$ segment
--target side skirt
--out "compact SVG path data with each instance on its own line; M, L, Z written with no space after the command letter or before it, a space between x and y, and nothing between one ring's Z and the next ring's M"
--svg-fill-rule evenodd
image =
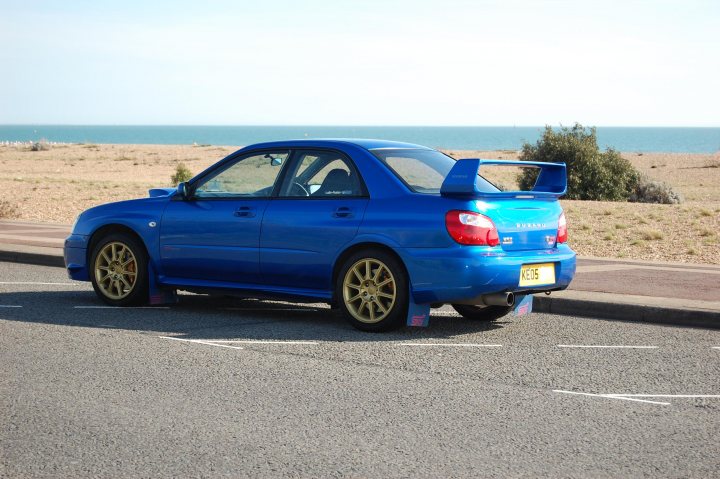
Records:
M161 276L158 280L159 285L164 288L170 288L190 291L197 293L219 293L250 298L273 299L285 299L297 302L330 302L332 298L332 291L311 289L240 283L220 282L205 280L194 280L183 278L177 278Z

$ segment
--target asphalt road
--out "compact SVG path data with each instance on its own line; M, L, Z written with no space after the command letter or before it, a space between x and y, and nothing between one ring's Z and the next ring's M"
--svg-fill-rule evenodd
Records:
M182 295L178 305L165 309L103 309L88 284L69 282L62 269L0 262L0 477L155 477L186 476L276 477L365 477L568 476L577 477L636 476L712 477L720 474L720 331L606 321L538 314L504 320L489 326L466 321L446 309L434 311L430 327L380 335L357 332L324 305L300 305Z

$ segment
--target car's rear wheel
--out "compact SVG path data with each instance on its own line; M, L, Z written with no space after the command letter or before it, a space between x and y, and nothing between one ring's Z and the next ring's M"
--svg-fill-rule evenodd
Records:
M478 321L494 321L510 313L513 309L513 307L499 306L478 306L472 305L452 304L453 308L466 319Z
M389 253L378 249L370 249L356 252L344 262L339 271L336 287L336 297L345 318L355 328L365 331L377 332L395 329L403 325L407 315L408 299L408 282L404 267L396 257Z
M91 257L91 281L96 294L106 303L116 306L128 306L146 304L148 296L147 256L144 246L134 237L124 233L114 233L103 237L97 243L93 249Z

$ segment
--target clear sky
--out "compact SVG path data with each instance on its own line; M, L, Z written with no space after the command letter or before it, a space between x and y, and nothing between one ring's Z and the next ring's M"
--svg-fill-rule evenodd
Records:
M580 123L601 126L720 126L720 0L633 1L451 0L308 0L198 1L0 0L0 123L258 125L532 125Z

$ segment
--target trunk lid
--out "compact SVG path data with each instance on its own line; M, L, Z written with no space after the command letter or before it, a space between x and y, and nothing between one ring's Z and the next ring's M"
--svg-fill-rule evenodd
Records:
M520 199L498 199L491 202L476 201L479 211L489 217L494 223L498 231L500 246L506 251L537 250L550 249L555 247L558 227L558 221L562 210L558 200Z
M462 159L457 161L446 177L441 188L441 195L448 197L471 199L475 200L477 211L489 217L494 223L498 231L500 246L506 251L535 250L552 249L556 244L558 223L562 210L558 200L566 191L567 181L565 164L556 163L471 159ZM501 191L478 174L482 165L521 167L539 169L533 189L528 191Z

